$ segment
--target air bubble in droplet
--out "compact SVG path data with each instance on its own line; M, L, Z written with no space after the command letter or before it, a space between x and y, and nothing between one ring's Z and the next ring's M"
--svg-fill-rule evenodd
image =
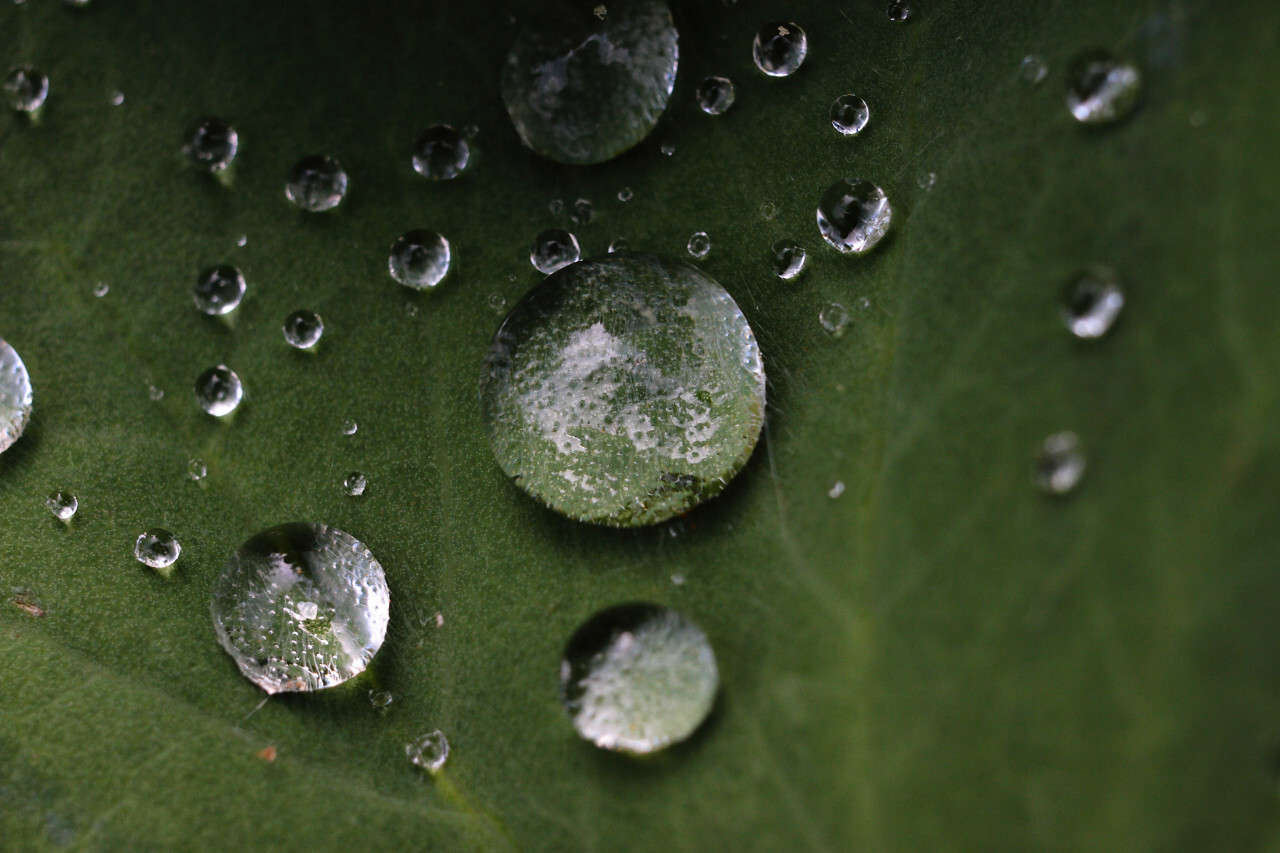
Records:
M135 542L134 553L137 560L147 566L168 575L172 566L180 556L182 547L172 533L162 528L151 528L140 535Z
M1138 103L1142 87L1142 77L1137 67L1102 51L1094 51L1077 58L1068 69L1066 103L1069 110L1078 121L1085 124L1105 124L1121 120L1131 113Z
M193 289L193 298L196 306L201 312L213 316L226 314L232 311L239 305L246 290L246 282L242 273L235 266L224 264L205 269L199 274Z
M823 195L816 210L816 217L819 231L826 241L841 252L861 255L871 250L883 237L891 224L892 208L884 191L868 180L844 179L831 186Z
M1066 494L1076 487L1084 472L1086 463L1085 457L1079 446L1079 439L1074 432L1059 432L1046 438L1035 458L1032 468L1032 479L1034 484L1046 493L1056 495Z
M1020 75L1024 81L1034 86L1043 81L1048 73L1048 67L1042 56L1032 54L1024 57L1020 65Z
M51 493L46 497L45 505L56 518L62 521L69 521L76 513L79 507L77 496L67 491L59 490Z
M711 251L711 240L706 232L700 231L694 233L689 239L686 246L688 253L695 258L703 258Z
M11 345L0 338L0 452L4 452L18 440L24 432L32 411L33 393L28 372L21 358Z
M455 179L466 170L470 162L470 147L465 137L449 125L436 125L423 132L415 143L412 161L414 170L424 177L438 181Z
M32 66L19 66L10 70L4 80L3 88L9 107L16 112L27 113L34 113L44 104L49 92L49 81L46 75Z
M753 44L753 57L758 68L767 75L775 77L789 76L797 70L805 60L807 53L807 38L804 30L794 23L782 22L773 22L762 27L755 37Z
M285 339L288 344L299 349L308 349L315 346L320 340L324 331L324 324L322 318L316 313L310 310L302 309L292 313L285 319L282 330Z
M807 260L807 253L803 247L791 240L783 240L774 244L770 252L770 262L773 273L779 278L785 280L791 280L795 278L802 272Z
M367 488L368 482L367 477L363 474L359 472L352 472L343 480L343 490L348 496L355 497L363 496Z
M823 328L831 335L836 338L842 337L846 330L849 322L849 315L847 310L842 304L835 302L830 302L822 308L819 314L819 321Z
M1067 288L1062 315L1065 323L1072 334L1083 339L1094 339L1105 335L1115 323L1125 303L1124 292L1118 275L1110 268L1098 266L1091 269L1074 280Z
M225 365L218 365L203 372L194 384L197 401L203 410L216 417L224 417L235 411L243 397L243 386L237 374Z
M857 135L865 128L869 121L870 115L870 110L864 99L854 94L847 94L839 97L833 102L829 112L829 116L832 126L841 134L847 136Z
M720 115L727 111L734 103L736 96L735 86L729 78L720 76L708 76L698 85L696 95L700 108L709 115Z
M287 199L302 210L316 213L337 207L343 200L348 189L348 175L336 159L323 155L311 155L300 159L290 171L286 181L285 194Z
M440 772L445 764L449 755L450 747L446 736L438 729L418 738L405 746L405 752L410 762L414 765L421 768L434 775Z
M436 232L424 229L416 229L405 233L392 246L388 260L389 271L392 278L404 286L420 290L435 288L448 273L451 261L451 248L448 240Z
M549 229L538 234L532 245L530 253L530 261L537 270L545 274L550 274L579 260L582 254L576 236L569 232L559 229Z
M224 170L233 162L238 150L238 133L233 127L220 119L209 118L197 122L190 126L185 133L182 151L189 161L198 168L213 172Z

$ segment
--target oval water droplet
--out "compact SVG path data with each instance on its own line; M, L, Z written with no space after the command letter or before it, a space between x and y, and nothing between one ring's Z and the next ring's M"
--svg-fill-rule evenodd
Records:
M303 309L291 313L284 322L282 330L285 339L288 344L299 349L308 349L314 347L320 340L323 335L324 325L322 318L313 311Z
M441 181L454 179L466 170L470 162L470 147L465 137L449 125L436 125L423 132L415 143L412 161L414 170L422 176L432 180Z
M225 365L218 365L203 372L194 384L197 401L203 410L216 417L224 417L235 411L243 397L243 386L237 374Z
M10 69L4 80L3 88L9 107L16 112L32 113L38 110L46 101L49 90L49 80L45 74L32 66L21 66Z
M892 208L884 191L868 180L844 179L831 186L823 195L817 208L816 217L819 231L826 241L841 252L861 255L871 250L883 237L891 224Z
M360 472L352 472L343 480L343 490L348 496L355 497L363 496L368 486L368 481L366 476Z
M849 322L849 315L846 307L837 302L830 302L819 311L819 321L826 332L836 338L842 337L846 330Z
M59 490L51 493L46 497L45 505L56 518L62 521L69 521L76 513L79 507L77 496L67 491Z
M694 233L689 239L686 246L688 253L695 258L703 258L711 251L711 243L709 235L706 232L700 231Z
M832 126L843 135L848 136L856 135L862 131L869 122L870 110L864 99L854 94L847 94L841 96L834 101L830 109L829 116Z
M33 401L33 393L29 375L21 358L11 345L0 338L0 452L4 452L21 437L30 418Z
M244 676L268 693L316 690L340 684L364 671L386 636L390 599L383 568L364 544L342 531L322 524L290 523L269 529L250 538L234 553L214 585L211 613L219 642L236 663Z
M495 292L488 295L486 302L490 309L497 312L501 312L505 310L507 301L505 295Z
M802 272L807 260L807 253L803 247L791 240L783 240L774 244L770 252L770 262L773 273L779 278L785 280L791 280L795 278Z
M550 274L579 260L581 256L580 247L575 234L559 229L549 229L538 234L532 245L530 253L530 261L537 270L545 274Z
M158 402L164 398L165 394L164 390L154 385L148 386L148 396L150 400Z
M703 112L709 115L720 115L727 111L734 103L736 96L735 86L729 78L720 76L708 76L698 86L696 94L699 105Z
M246 281L239 269L232 265L224 264L205 269L198 276L193 291L193 298L196 306L201 312L213 316L226 314L238 307L246 290Z
M139 535L135 542L134 555L139 562L167 576L181 553L182 547L172 533L162 528L152 528Z
M412 764L425 770L433 775L439 773L445 764L449 755L450 747L446 736L439 730L435 730L418 738L405 746L406 755Z
M1121 120L1131 113L1138 104L1143 81L1137 67L1102 51L1092 51L1077 58L1068 69L1066 103L1069 110L1078 121L1085 124L1105 124Z
M1085 470L1086 459L1079 446L1079 439L1074 432L1059 432L1046 438L1035 458L1032 468L1032 479L1034 484L1047 494L1060 495L1068 493L1077 486Z
M195 123L188 128L184 136L183 153L195 167L213 172L224 170L232 163L238 151L238 132L231 126L218 118L208 118Z
M773 22L762 27L755 37L753 44L753 56L756 66L767 75L776 77L788 76L796 72L807 57L807 37L803 29L794 23L784 22Z
M1033 86L1038 84L1044 80L1048 73L1048 67L1043 57L1031 53L1023 58L1020 65L1020 73L1023 80Z
M348 187L348 175L336 159L322 155L310 155L299 160L291 170L287 178L285 190L286 198L300 209L311 212L321 212L335 208L343 201Z
M436 232L424 229L416 229L405 233L392 246L388 261L389 272L393 279L407 287L422 290L434 288L441 282L448 272L451 261L451 248L448 240Z
M1115 323L1125 303L1125 296L1118 274L1110 268L1098 266L1091 269L1074 280L1067 288L1062 315L1065 324L1076 337L1084 339L1098 338L1106 334Z

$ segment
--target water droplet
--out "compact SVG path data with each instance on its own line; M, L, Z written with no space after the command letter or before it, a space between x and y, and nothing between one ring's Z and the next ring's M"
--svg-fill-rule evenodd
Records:
M624 187L618 192L617 197L619 201L624 203L630 201L633 197L633 190L629 187Z
M363 496L366 490L368 483L367 477L363 474L359 472L352 472L343 480L343 489L348 496L355 497Z
M486 357L480 397L491 443L500 466L521 488L568 517L613 526L638 526L663 521L718 493L744 465L760 435L765 399L765 378L756 339L738 307L718 283L689 264L653 255L618 253L585 260L548 277L518 303L497 332Z
M315 346L322 337L324 330L324 324L322 318L316 313L310 310L302 309L292 313L285 319L282 330L286 342L293 347L301 349L308 349Z
M225 365L218 365L203 372L194 384L197 401L202 409L209 414L218 417L223 417L232 413L239 405L243 397L243 386L237 374Z
M619 237L612 240L607 249L607 253L614 253L626 251L628 246L627 238Z
M502 76L502 96L513 123L524 144L545 157L564 163L585 164L606 161L636 145L651 132L666 107L675 83L678 60L677 34L668 5L660 0L615 0L603 21L586 8L560 7L560 15L543 6L537 18L522 27L507 58Z
M157 570L167 576L170 572L172 566L180 556L182 547L172 533L162 528L152 528L139 535L135 543L134 553L137 560L147 566Z
M52 514L59 520L68 521L75 515L78 509L78 498L73 494L62 489L51 493L46 497L45 504Z
M825 240L841 252L861 255L871 250L884 236L891 224L892 210L888 198L880 188L869 181L845 178L831 186L821 198L816 213L818 229Z
M802 272L807 260L807 254L805 249L794 241L783 240L774 244L770 252L770 261L773 273L779 278L785 280L791 280L795 278Z
M404 286L420 290L435 288L448 273L451 261L451 251L449 241L438 233L423 229L416 229L405 233L392 245L388 262L391 277Z
M870 120L870 110L864 99L854 94L845 94L836 99L831 106L829 115L832 126L843 135L849 136L856 135L863 130Z
M911 9L908 3L903 0L891 0L886 7L886 13L889 20L898 23L907 21L911 15Z
M683 574L679 573L674 573L676 574L671 575L670 579L673 585L678 586L683 586L686 580Z
M1062 495L1074 489L1084 473L1086 462L1085 456L1079 447L1078 437L1072 432L1059 432L1046 438L1034 461L1032 469L1032 481L1043 491L1049 494Z
M447 738L441 731L436 730L418 738L405 746L406 754L412 764L421 768L434 775L440 772L447 760L450 748Z
M1098 266L1091 269L1072 282L1067 288L1062 317L1069 330L1076 336L1083 339L1090 339L1102 337L1113 326L1123 307L1125 298L1119 276L1110 268Z
M703 258L711 251L711 242L709 236L706 232L699 231L694 233L689 239L686 246L688 253L695 258Z
M206 269L200 273L193 289L193 296L196 307L204 313L212 316L227 314L239 305L246 289L246 282L241 272L235 266L223 264Z
M588 224L594 220L594 212L592 204L589 200L580 198L574 204L574 209L571 218L576 224L583 225Z
M824 306L819 313L819 321L823 328L831 335L836 338L842 337L848 327L849 317L847 310L841 303L831 302Z
M761 202L760 209L760 214L763 220L770 221L777 217L780 211L779 207L774 203L770 201Z
M219 642L236 663L244 676L268 693L316 690L340 684L363 672L385 638L389 615L390 597L382 567L364 544L339 529L320 524L290 523L269 529L250 538L232 555L214 586L211 613ZM314 606L314 616L306 619L301 604Z
M927 192L931 190L936 185L937 179L937 172L929 171L920 175L917 180L917 184L919 188Z
M125 96L123 92L119 90L114 90L109 96L109 103L113 106L122 106L125 101Z
M1103 124L1117 121L1129 115L1137 105L1141 92L1141 75L1137 67L1101 51L1094 51L1077 58L1068 69L1067 107L1077 120L1086 124Z
M346 419L341 426L341 432L345 435L349 436L357 434L358 429L358 425L356 421L352 419Z
M844 483L841 481L836 481L828 491L828 497L832 499L838 498L844 493L846 488Z
M203 480L207 475L207 467L204 461L199 458L193 458L188 461L187 469L187 473L190 479L197 482Z
M32 66L20 66L11 69L5 78L3 88L9 105L12 110L25 113L33 113L43 105L49 92L49 82L47 76Z
M148 388L148 396L150 400L158 402L164 398L165 394L164 390L154 385L150 385Z
M92 290L93 295L99 298L104 297L108 294L110 289L108 283L99 281L95 283Z
M376 710L382 710L388 707L393 701L393 695L388 691L370 690L368 695L370 703Z
M412 159L413 167L419 174L427 178L438 181L454 179L467 169L470 161L470 146L462 134L449 125L436 125L423 132L416 142Z
M647 754L688 738L709 715L720 683L715 655L704 632L678 612L655 604L624 604L602 611L585 622L571 637L563 654L560 678L561 697L578 735L602 748L633 754Z
M312 155L303 158L297 162L288 175L285 191L287 199L302 210L313 212L325 211L340 205L348 189L348 176L336 159L322 155Z
M709 115L719 115L727 111L734 104L736 93L734 85L729 78L718 76L708 76L698 86L696 94L700 108Z
M553 216L558 217L562 215L565 211L565 205L563 200L557 198L549 202L548 209Z
M1032 54L1024 57L1020 65L1020 73L1023 80L1032 85L1037 85L1045 79L1048 73L1048 67L1042 56Z
M21 358L11 345L0 338L0 452L4 452L18 440L23 433L31 415L33 396L29 375Z
M238 150L238 135L235 129L220 119L210 118L195 123L188 128L184 138L183 153L194 166L210 171L220 171L225 169L233 162Z
M507 300L503 294L495 292L489 295L487 299L487 303L490 309L499 312L505 310Z
M248 239L246 234L242 234L238 236L235 242L237 247L246 247Z
M578 261L581 256L580 247L576 237L572 233L558 229L549 229L538 234L531 247L530 261L537 270L545 274L549 274Z
M788 76L796 72L806 58L807 52L807 38L804 30L794 23L780 22L773 22L762 27L755 37L753 44L753 57L758 68L767 75L775 77Z

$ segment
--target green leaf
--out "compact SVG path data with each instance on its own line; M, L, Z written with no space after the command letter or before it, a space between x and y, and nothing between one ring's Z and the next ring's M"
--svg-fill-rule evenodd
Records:
M682 66L668 114L648 141L592 168L555 165L521 148L498 94L502 62L528 4L94 1L84 9L31 0L0 4L0 65L31 62L49 73L52 91L38 122L0 115L0 332L24 357L36 391L33 422L0 466L0 847L120 849L1131 850L1279 849L1275 756L1280 730L1276 507L1280 497L1277 159L1280 10L1268 3L994 0L986 5L917 1L907 23L890 23L883 2L675 3ZM476 393L482 357L500 318L492 294L511 304L539 280L527 259L535 232L571 226L591 255L622 235L632 248L680 257L692 232L708 231L713 247L699 265L732 293L757 333L770 382L766 432L748 465L718 498L662 526L626 532L570 522L541 507L503 477L486 441ZM295 519L332 524L364 541L385 567L393 601L390 632L369 673L339 689L266 701L216 643L208 609L213 581L232 551L259 530ZM560 654L572 631L599 608L638 599L675 607L707 631L723 678L715 713L691 741L642 762L601 752L577 738L556 694ZM1147 84L1138 112L1117 126L1082 129L1064 107L1064 69L1080 52L1100 48L1139 62ZM888 192L896 218L888 237L865 258L842 256L818 238L816 200L843 177L869 178ZM1130 300L1112 333L1086 345L1067 334L1059 315L1064 284L1094 263L1118 270ZM451 241L456 268L434 294L409 293L386 275L390 244L411 227L436 229ZM473 170L454 182L425 182L409 165L416 135L434 122L479 126ZM337 156L351 176L350 196L332 215L304 215L282 197L288 168L313 152ZM1078 490L1059 500L1037 493L1028 476L1039 441L1062 428L1078 432L1090 463ZM243 146L227 183L194 173L179 153L183 128L206 114L231 121ZM774 19L798 22L809 33L810 55L795 77L768 79L750 61L754 31ZM197 313L190 292L199 270L225 261L245 271L249 294L226 323ZM229 423L215 422L194 404L194 378L221 362L244 378L247 400ZM168 581L133 560L133 539L154 525L173 530L185 549ZM406 759L403 745L438 727L450 738L450 760L434 781ZM279 326L297 308L319 311L328 327L314 356L287 347ZM830 102L849 91L867 99L872 121L852 139L828 126ZM738 100L724 116L704 116L692 93L708 73L732 77ZM782 237L807 246L810 266L792 283L771 276L766 250ZM73 490L82 508L66 527L43 507L50 490ZM574 227L547 205L591 199L595 221ZM817 316L833 300L853 318L842 338L828 336ZM1051 71L1038 87L1021 79L1021 58L1036 53ZM346 497L340 481L354 469L369 476L364 498ZM209 465L201 484L185 476L191 456ZM373 688L395 696L383 713L368 702Z

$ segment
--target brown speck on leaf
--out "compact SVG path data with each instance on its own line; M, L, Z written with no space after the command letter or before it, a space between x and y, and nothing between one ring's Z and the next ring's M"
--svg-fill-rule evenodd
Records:
M39 604L30 590L15 590L11 599L14 605L25 612L29 615L36 618L43 617L46 612Z
M274 762L277 756L277 748L273 745L269 745L255 754L260 759L267 762Z

